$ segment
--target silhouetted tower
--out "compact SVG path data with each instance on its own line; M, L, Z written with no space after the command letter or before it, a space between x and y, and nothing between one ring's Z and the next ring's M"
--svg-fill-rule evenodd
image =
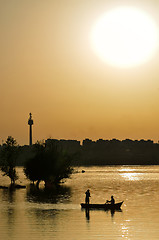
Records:
M29 135L29 144L32 145L32 124L33 126L32 114L31 113L29 114L30 116L28 120L28 124L30 127L29 132L30 130Z

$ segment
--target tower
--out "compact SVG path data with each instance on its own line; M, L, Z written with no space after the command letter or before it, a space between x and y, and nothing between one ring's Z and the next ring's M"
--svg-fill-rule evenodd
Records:
M33 126L32 114L31 113L29 114L30 116L28 120L28 125L30 126L29 131L29 143L31 147L32 143L32 124Z

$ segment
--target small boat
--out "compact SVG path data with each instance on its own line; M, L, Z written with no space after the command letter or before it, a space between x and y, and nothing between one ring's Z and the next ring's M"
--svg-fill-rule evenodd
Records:
M124 201L117 203L113 204L109 203L101 204L89 204L81 203L81 208L90 209L96 209L111 210L120 210L121 206L123 202Z

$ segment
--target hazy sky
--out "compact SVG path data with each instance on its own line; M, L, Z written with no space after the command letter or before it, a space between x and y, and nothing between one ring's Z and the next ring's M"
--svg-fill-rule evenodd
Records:
M147 1L139 1L129 0L125 1L113 0L0 0L0 25L1 33L0 46L1 50L0 59L0 100L1 106L0 129L0 145L6 139L8 135L12 135L17 140L19 144L28 144L28 127L27 123L30 111L32 112L34 121L33 132L33 141L49 138L66 139L74 139L81 140L85 138L97 139L101 138L106 139L113 139L111 138L124 139L128 138L135 139L151 139L155 141L159 141L159 50L156 50L155 56L147 62L137 67L126 69L117 68L103 62L95 53L92 48L90 37L92 27L100 16L107 11L118 6L134 6L143 10L153 17L159 28L159 1L155 0Z

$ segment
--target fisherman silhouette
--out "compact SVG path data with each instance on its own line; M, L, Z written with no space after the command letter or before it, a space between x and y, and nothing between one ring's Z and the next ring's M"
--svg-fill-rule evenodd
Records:
M111 200L110 201L108 200L107 199L106 203L111 203L113 206L115 204L115 200L113 196L111 196Z
M85 193L86 194L85 201L86 204L89 204L89 198L91 197L90 194L89 188Z

